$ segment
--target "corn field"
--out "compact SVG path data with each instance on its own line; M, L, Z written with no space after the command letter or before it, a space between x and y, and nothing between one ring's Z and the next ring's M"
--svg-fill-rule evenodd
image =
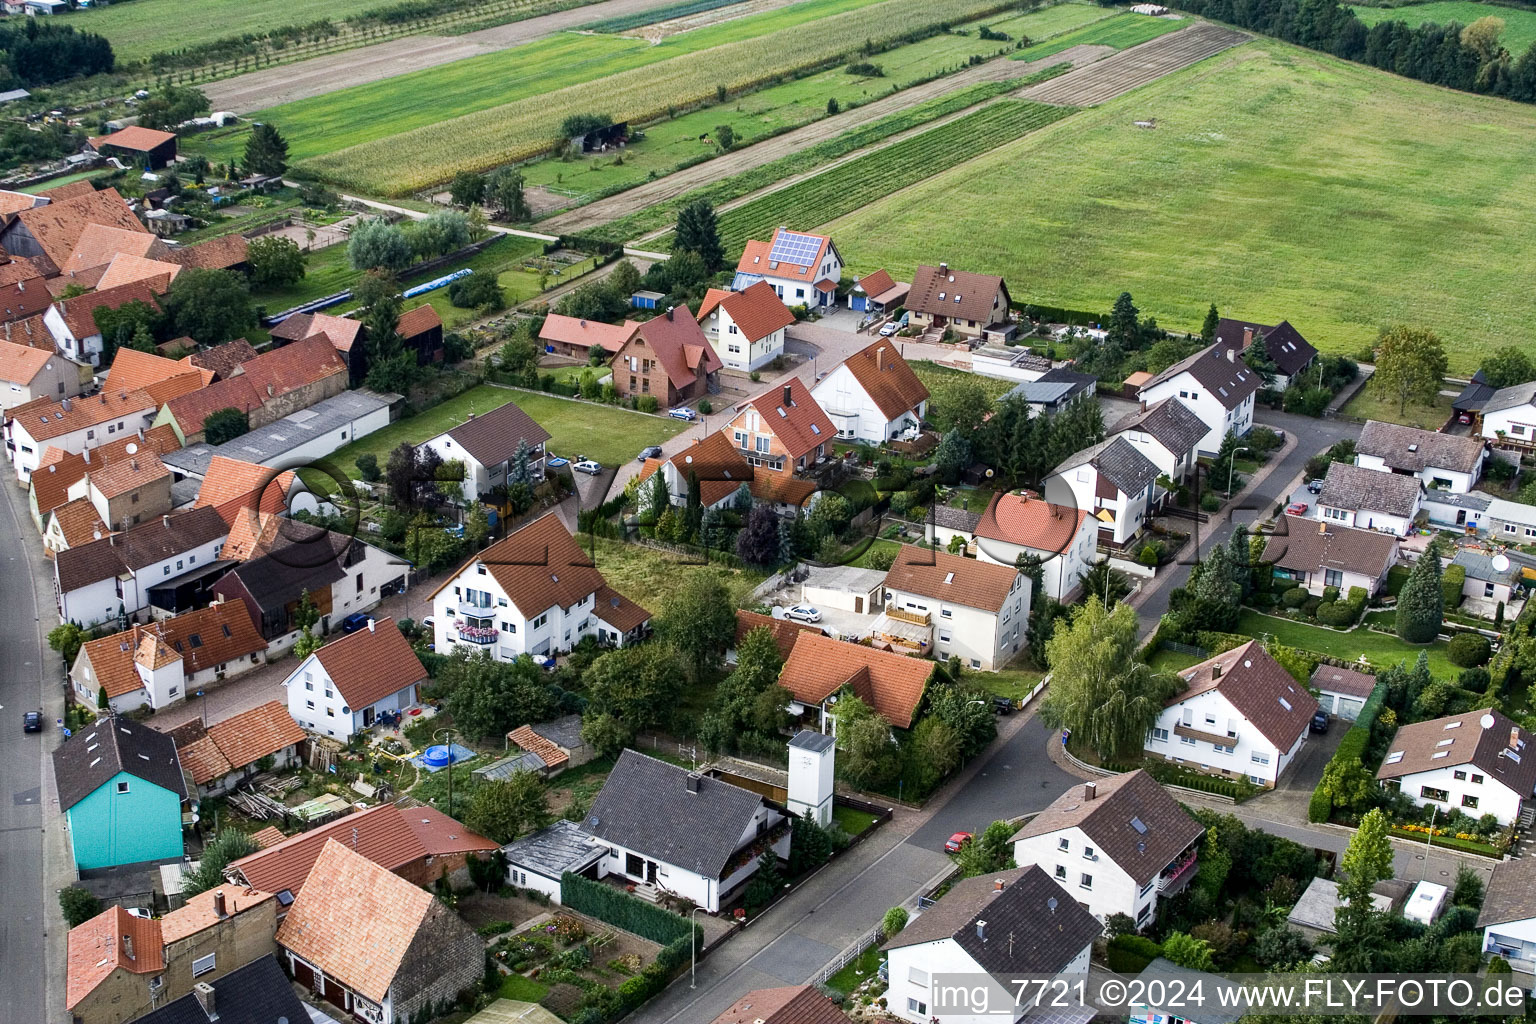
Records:
M939 25L981 17L1013 5L995 0L952 0L938 5L929 0L888 0L882 3L682 56L554 91L549 94L472 113L307 160L301 166L332 183L377 194L402 195L446 181L459 171L483 171L550 151L562 120L571 114L604 113L619 121L642 122L728 94L748 92L794 74L833 63L866 48L877 48L933 30Z

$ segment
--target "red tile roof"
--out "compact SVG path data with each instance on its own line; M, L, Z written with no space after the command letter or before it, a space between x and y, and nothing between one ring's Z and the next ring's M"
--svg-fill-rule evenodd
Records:
M773 636L781 661L787 660L800 633L805 632L822 633L818 626L796 622L788 619L778 619L771 616L739 609L736 613L736 628L734 646L739 649L747 634L756 628L767 628Z
M45 197L54 202L60 202L64 200L94 193L96 189L89 179L82 179L51 188L39 190L36 194L40 198Z
M362 328L361 321L322 313L306 314L301 312L286 319L272 328L269 334L276 339L296 341L322 334L327 335L333 346L339 351L350 351Z
M911 726L934 666L932 661L892 653L838 640L816 633L806 632L797 637L789 658L783 666L779 682L801 703L815 706L846 686L894 726L905 729Z
M91 147L99 149L103 145L139 152L147 152L176 139L175 133L134 125L106 135L89 139Z
M642 625L652 617L648 610L619 593L605 583L594 592L594 615L607 624L625 633Z
M43 313L19 321L0 323L0 341L35 348L52 354L57 351L57 345L51 333L46 326Z
M242 364L242 372L237 376L247 378L262 401L281 396L318 381L347 372L347 365L325 336L314 336L291 344L269 350Z
M95 286L102 290L137 281L166 281L168 286L183 269L179 264L162 261L119 252L111 261Z
M157 407L183 395L204 389L212 378L212 372L194 368L185 372L145 385L142 390L151 398Z
M158 456L151 452L144 452L125 459L116 460L109 465L87 473L91 486L109 500L135 489L168 477L171 473Z
M756 411L761 420L761 431L773 433L784 447L792 461L813 453L817 446L835 441L836 427L799 377L790 377L787 384L778 385L742 403L737 411L750 407Z
M227 508L233 514L242 509L256 508L259 513L275 513L285 507L288 494L297 476L291 471L280 471L220 455L215 453L211 458L198 492L194 507L211 505L219 508L222 516ZM226 515L226 522L233 521Z
M680 389L686 388L696 380L696 371L702 368L705 373L714 372L722 367L723 363L708 342L692 313L687 306L678 306L655 318L638 325L636 331L662 367L673 387Z
M76 338L85 338L100 334L94 318L95 309L105 306L114 310L129 302L135 301L144 302L158 310L160 306L155 282L139 281L103 291L97 291L59 301L57 308L67 327Z
M857 279L856 287L869 297L874 298L896 287L896 283L889 273L882 268Z
M225 408L235 408L247 414L262 407L263 401L252 381L243 374L221 380L172 399L166 403L167 409L184 435L200 433L208 416Z
M300 893L323 847L330 838L340 839L363 856L392 872L427 857L463 852L496 850L499 844L472 831L436 809L428 807L399 808L392 804L385 804L345 816L320 827L299 834L233 862L231 866L247 882L263 890L279 893L286 891Z
M844 364L888 421L892 421L911 411L930 397L930 392L899 353L897 346L887 339L878 339L864 349L848 358Z
M540 340L569 344L586 349L595 344L600 345L610 354L616 354L633 333L637 325L632 321L627 320L621 325L614 325L551 313L546 318L539 334Z
M995 613L1000 612L1009 595L1020 582L1018 570L1011 566L1000 565L911 545L902 545L886 577L886 588L929 597L941 601Z
M132 444L137 452L151 452L160 455L180 449L180 444L169 424L149 428L141 438L136 432L124 435L98 447L88 448L85 453L74 453L52 446L45 449L39 468L31 476L39 515L44 516L67 501L67 489L92 468L109 464L115 460L127 457L127 447Z
M32 208L44 201L39 197L32 194L9 190L0 190L0 216L15 213Z
M161 259L169 251L169 247L155 235L147 233L141 228L137 230L114 224L93 223L84 227L65 262L60 267L60 273L67 275L95 268L107 268L119 254L133 257Z
M119 348L106 375L104 387L131 390L147 386L158 381L189 372L193 369L178 361L128 348Z
M88 498L83 497L65 503L44 514L50 516L57 521L58 529L67 547L75 547L106 536L112 532L102 519L98 511Z
M972 320L983 326L992 323L994 303L1000 289L1008 299L1006 286L1000 276L961 271L945 266L937 267L920 265L915 272L906 302L908 309L954 319Z
M10 412L12 420L36 441L43 441L115 419L142 415L155 409L157 404L146 391L140 389L126 392L104 391L95 396L57 401L44 397L13 408Z
M367 627L320 648L315 655L348 705L355 709L365 708L388 696L426 679L428 673L392 618L386 617L374 621Z
M743 254L738 263L736 272L798 281L811 282L819 276L820 268L832 247L830 237L806 232L792 232L806 237L820 239L820 244L813 259L806 265L780 261L775 266L769 257L773 247L773 240L766 242L750 240L745 243ZM774 241L787 229L781 227L775 232Z
M754 990L743 996L713 1020L710 1024L848 1024L849 1019L838 1006L813 986L802 985Z
M185 904L160 919L163 942L169 945L215 925L228 918L253 909L275 898L273 894L245 887L225 884L190 897ZM223 896L224 915L219 915L215 902L218 892Z
M0 322L11 322L25 319L44 313L52 300L52 296L42 282L33 280L0 285Z
M103 981L119 968L141 975L158 974L165 970L161 923L156 920L131 916L123 907L114 905L95 917L70 930L67 938L68 960L66 987L66 1008L72 1010Z
M977 537L996 540L1033 549L1040 552L1063 553L1069 549L1086 514L1085 510L1051 503L1029 492L999 492L994 494L975 531Z
M557 744L538 734L529 725L522 725L507 734L508 741L522 750L536 754L548 768L554 769L564 765L569 759L567 754Z
M100 224L148 234L116 189L109 188L99 191L94 190L18 213L16 217L56 267L62 270L87 227L92 224Z
M282 831L275 826L268 826L251 834L251 838L259 850L268 849L282 842L287 838Z
M1172 706L1204 693L1217 690L1264 737L1282 751L1287 751L1308 728L1312 717L1319 707L1317 700L1264 650L1259 641L1250 641L1237 648L1215 656L1178 673L1188 685L1188 689L1166 700L1166 706Z
M29 258L12 258L7 261L0 259L0 284L7 284L44 278L56 269L46 257L38 256Z
M248 241L237 233L214 238L182 248L172 250L168 258L188 269L228 269L244 263L248 260Z
M288 712L285 705L277 700L269 702L208 727L207 734L231 766L237 770L256 763L262 758L279 752L302 741L306 735ZM201 783L208 780L197 778L194 772L194 782ZM251 624L250 617L242 612L247 624Z
M153 640L173 657L182 659L184 675L188 675L265 650L267 645L240 602L224 602L145 625L133 625L127 630L88 642L81 650L87 653L98 684L106 687L109 698L137 690L142 685L133 666L146 640Z
M55 358L63 359L48 350L8 342L0 341L0 381L24 385L29 383Z
M182 362L213 371L220 380L233 375L243 363L256 358L257 354L248 340L241 338L230 342L204 349L182 358Z
M757 342L795 322L794 315L780 299L772 287L762 280L739 292L723 292L710 288L697 316L702 322L717 306L722 307L749 342Z
M443 322L434 307L429 304L423 304L401 314L397 321L396 332L404 339L409 339L435 328L443 326Z

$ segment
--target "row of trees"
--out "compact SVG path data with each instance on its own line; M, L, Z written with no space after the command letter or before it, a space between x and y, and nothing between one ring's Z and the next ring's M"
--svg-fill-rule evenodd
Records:
M6 19L7 24L0 24L0 89L45 85L73 78L111 72L116 64L111 44L103 37L94 33L78 31L74 26L54 23L51 19L30 18Z
M960 472L975 459L993 468L1002 487L1038 486L1055 466L1074 453L1103 439L1105 430L1100 403L1092 400L1076 402L1053 417L1034 414L1025 398L1013 397L995 403L982 385L969 374L944 380L934 398L932 415L947 428L935 457L939 482L954 484Z
M1384 21L1368 29L1349 7L1332 0L1192 0L1185 5L1191 13L1251 29L1291 42L1408 77L1461 90L1492 94L1526 102L1536 102L1536 43L1516 60L1499 42L1505 22L1489 15L1468 25L1424 23L1412 29L1403 21Z
M348 261L354 270L380 270L398 274L417 262L450 253L469 245L478 232L467 213L451 210L441 210L401 225L376 217L362 219L351 230L348 242Z
M452 180L449 189L451 200L455 205L466 209L487 205L495 209L497 220L514 221L526 221L532 219L532 212L524 194L524 177L515 167L505 167L488 174L466 171L457 173Z

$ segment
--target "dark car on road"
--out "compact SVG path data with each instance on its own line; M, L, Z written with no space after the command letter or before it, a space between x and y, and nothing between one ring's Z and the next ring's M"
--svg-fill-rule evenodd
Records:
M1012 700L1008 698L999 696L994 696L991 702L993 710L996 714L1005 716L1011 714L1015 708Z
M43 728L43 720L40 711L26 711L23 716L23 720L24 732L30 733L35 732L41 732Z
M1329 728L1329 715L1325 712L1319 709L1313 716L1311 720L1310 727L1311 731L1315 733L1326 733Z
M341 624L341 631L345 634L350 634L358 631L366 627L370 617L368 613L353 613L344 619Z

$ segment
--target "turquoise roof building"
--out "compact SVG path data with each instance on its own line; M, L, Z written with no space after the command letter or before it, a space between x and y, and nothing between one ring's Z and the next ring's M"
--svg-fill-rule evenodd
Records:
M59 804L66 813L75 864L79 871L178 859L183 856L182 805L188 793L173 738L146 725L123 718L109 717L76 732L52 753Z

